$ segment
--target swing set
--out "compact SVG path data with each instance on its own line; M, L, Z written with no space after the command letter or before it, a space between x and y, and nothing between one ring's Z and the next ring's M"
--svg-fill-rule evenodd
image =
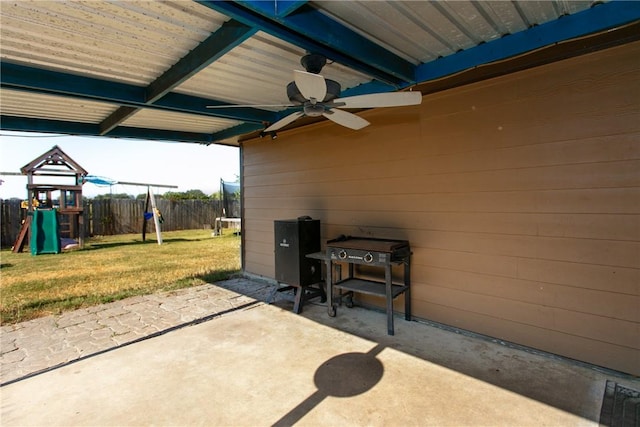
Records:
M160 224L164 223L164 219L159 209L157 208L154 194L151 186L147 186L147 193L145 201L145 206L142 229L142 238L143 242L146 241L146 224L149 219L153 218L155 227L158 245L161 245L163 242L162 238ZM152 212L148 212L149 204L151 204ZM176 186L171 188L177 188Z
M163 242L161 231L161 224L165 221L160 211L157 206L155 196L152 187L177 189L179 186L170 185L116 181L107 178L92 176L85 177L85 181L99 185L114 185L116 184L147 187L147 193L145 199L145 204L142 225L142 240L146 242L147 221L153 218L158 243L160 246ZM149 207L151 207L151 211L149 211Z

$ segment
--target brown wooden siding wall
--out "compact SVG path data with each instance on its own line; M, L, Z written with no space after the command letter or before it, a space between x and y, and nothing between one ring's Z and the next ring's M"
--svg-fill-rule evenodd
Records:
M308 215L321 220L323 240L342 234L408 239L411 243L414 315L633 374L640 375L640 43L634 43L425 97L422 106L361 112L373 125L356 133L325 121L304 130L283 131L278 140L247 141L243 148L245 271L274 278L273 220Z

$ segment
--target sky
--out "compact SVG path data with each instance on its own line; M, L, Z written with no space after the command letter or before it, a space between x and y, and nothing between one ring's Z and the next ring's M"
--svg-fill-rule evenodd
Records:
M20 172L20 168L31 162L57 145L72 159L92 175L103 177L118 181L151 184L177 185L177 189L151 187L155 194L162 194L168 191L182 192L195 189L203 191L207 195L219 191L220 179L235 181L239 175L239 148L211 144L207 146L200 144L97 137L81 137L46 134L0 131L0 172ZM0 179L4 181L0 187L0 198L5 199L16 198L26 199L27 195L26 186L27 176L3 176ZM83 196L92 197L102 194L110 194L126 193L135 195L147 192L146 187L118 184L108 187L87 183L83 187Z

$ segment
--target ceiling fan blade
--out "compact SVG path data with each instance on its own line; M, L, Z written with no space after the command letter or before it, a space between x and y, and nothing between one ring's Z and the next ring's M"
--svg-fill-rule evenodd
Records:
M323 114L323 116L336 123L354 130L358 130L363 128L369 125L370 123L364 119L354 114L344 111L337 109L331 109Z
M252 108L273 107L284 107L282 108L295 107L291 104L248 104L244 105L240 104L230 104L226 105L209 105L205 108L212 109L238 108Z
M264 132L276 131L282 128L296 120L298 118L304 115L303 111L298 111L286 116L265 129Z
M389 107L416 105L421 104L422 100L422 94L418 91L413 92L401 92L379 93L360 95L349 97L335 99L333 103L340 105L340 108L366 108Z
M314 99L318 102L322 102L327 94L327 89L325 79L321 75L297 70L294 70L294 80L301 94L308 100Z

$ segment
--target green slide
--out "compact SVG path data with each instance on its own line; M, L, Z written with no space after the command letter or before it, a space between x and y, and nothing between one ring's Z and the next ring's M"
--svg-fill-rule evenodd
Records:
M33 213L31 227L30 250L32 255L45 254L56 254L61 252L59 228L58 219L56 210L35 210Z

